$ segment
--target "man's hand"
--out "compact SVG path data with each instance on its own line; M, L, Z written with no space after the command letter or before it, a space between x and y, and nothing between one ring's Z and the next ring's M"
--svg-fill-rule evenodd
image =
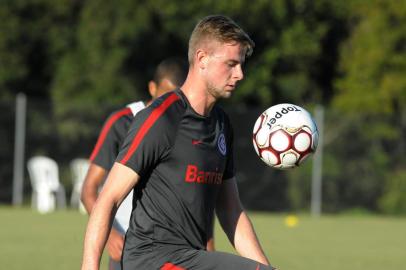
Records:
M122 235L113 228L109 236L107 243L107 249L110 256L112 260L117 261L117 262L121 260L122 252L124 244L124 239Z

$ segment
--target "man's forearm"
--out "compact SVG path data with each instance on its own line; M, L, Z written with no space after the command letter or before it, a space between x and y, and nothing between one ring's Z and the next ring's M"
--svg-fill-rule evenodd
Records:
M249 218L243 210L238 219L236 229L234 236L234 240L235 248L240 255L257 261L268 266L269 262L262 249L259 242L254 230L251 222Z
M90 192L84 189L83 188L82 193L81 200L88 214L90 215L90 214L97 199L97 193L95 192Z
M108 172L103 168L93 163L91 163L82 188L81 196L81 200L87 211L89 215L92 210L98 196L98 192L99 188L102 184Z
M85 236L83 257L82 266L82 270L94 270L99 269L100 261L104 247L108 238L109 233L111 228L111 224L112 216L114 216L116 209L113 204L102 200L98 200L90 216Z
M139 175L130 168L119 163L115 163L110 172L103 189L99 195L91 214L86 232L85 239L83 257L82 270L89 270L98 269L102 252L106 243L111 228L112 218L116 213L117 209L133 187L136 185L139 180Z

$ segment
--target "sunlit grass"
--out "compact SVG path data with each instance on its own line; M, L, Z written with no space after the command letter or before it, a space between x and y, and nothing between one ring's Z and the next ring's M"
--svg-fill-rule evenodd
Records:
M299 215L297 226L290 227L285 224L287 214L249 213L265 251L273 264L281 269L337 270L342 269L351 270L366 269L370 270L391 269L403 269L406 262L406 218L393 218L374 216L327 216L317 219L304 215ZM0 255L1 269L33 269L50 270L79 269L81 260L83 239L87 217L75 211L59 211L51 214L41 215L28 208L20 208L0 207L1 230L0 235ZM233 252L232 248L221 229L216 225L216 249L226 251ZM102 269L106 269L106 261L104 257Z

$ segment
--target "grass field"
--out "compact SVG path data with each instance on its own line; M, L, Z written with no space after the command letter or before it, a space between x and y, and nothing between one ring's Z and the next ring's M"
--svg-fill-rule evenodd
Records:
M251 217L264 248L272 263L282 270L293 270L297 269L306 270L360 270L405 269L406 259L406 218L393 218L373 216L326 216L316 219L304 215L299 217L299 225L290 229L284 224L285 215L277 214L250 213ZM13 270L18 269L33 269L50 270L79 269L80 265L83 238L87 217L73 211L61 211L45 215L40 215L27 208L18 208L0 207L1 228L0 233L0 257L1 269ZM217 226L216 231L216 246L218 250L233 252L224 235ZM102 269L106 269L106 261L104 257Z

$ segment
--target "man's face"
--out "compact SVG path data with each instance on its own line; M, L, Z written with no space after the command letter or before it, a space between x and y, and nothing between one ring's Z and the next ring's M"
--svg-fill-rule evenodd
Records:
M237 82L243 79L242 65L245 60L245 53L240 44L236 43L225 43L214 42L210 53L207 58L207 64L204 73L205 73L206 83L208 91L215 99L222 98L226 98L230 97L237 84Z

